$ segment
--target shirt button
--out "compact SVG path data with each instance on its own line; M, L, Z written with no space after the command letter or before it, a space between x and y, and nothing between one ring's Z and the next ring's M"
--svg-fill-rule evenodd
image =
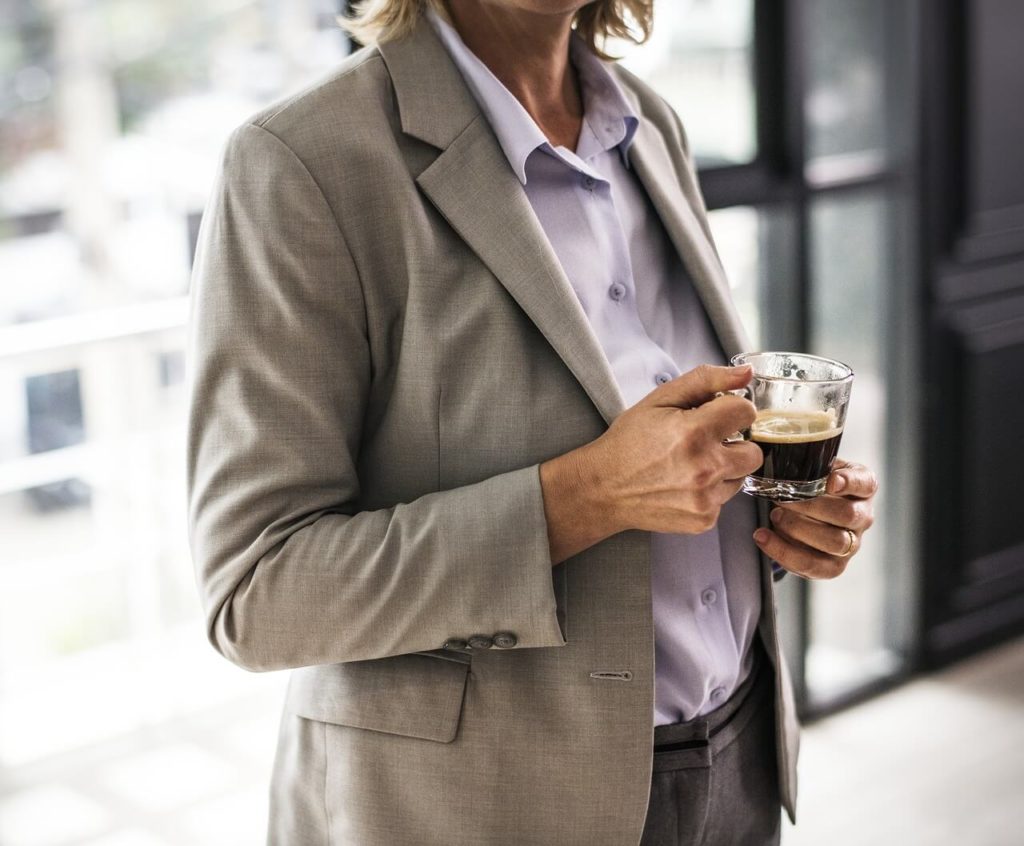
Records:
M725 695L725 689L722 687L717 687L711 691L710 696L711 700L716 701L720 701Z
M704 605L710 605L716 602L717 598L717 594L715 590L711 589L705 589L701 595L701 599Z
M596 180L591 176L585 174L583 181L584 186L589 190L592 191L596 184Z
M661 385L671 380L672 378L671 374L664 372L660 372L654 375L654 380L656 384Z
M616 301L620 301L626 296L626 287L622 283L616 282L611 285L609 289L609 296Z

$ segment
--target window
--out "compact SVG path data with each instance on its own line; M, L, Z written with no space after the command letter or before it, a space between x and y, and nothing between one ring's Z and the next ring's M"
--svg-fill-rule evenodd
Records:
M217 810L243 804L253 830L241 840L259 841L265 790L238 798L255 759L245 726L256 718L264 756L273 751L274 727L261 721L278 707L282 677L249 675L222 661L204 640L185 536L183 447L183 354L187 288L198 220L228 131L259 107L336 63L348 47L334 20L338 5L317 0L138 2L111 0L56 4L11 0L0 19L0 357L0 702L0 828L5 844L68 844L109 835L105 842L208 842ZM230 702L218 745L206 740L196 715L209 719ZM127 811L142 825L121 829Z
M757 156L753 35L754 29L753 0L659 0L655 8L655 28L651 40L640 49L626 46L612 53L624 56L624 65L656 87L686 122L691 147L701 165L711 166L749 162Z
M811 207L811 349L855 364L855 382L842 447L842 453L877 469L883 483L875 502L877 517L874 529L866 534L857 559L838 582L810 584L810 619L806 670L809 695L823 702L840 695L864 681L888 676L899 666L898 642L893 643L886 615L889 610L888 594L894 587L889 575L907 564L892 556L884 541L891 531L905 531L904 525L891 526L886 464L886 428L893 420L887 397L888 325L879 317L892 311L887 294L896 283L893 264L895 227L891 219L898 213L884 192L871 190L816 197Z
M913 456L894 446L913 413L913 340L903 323L908 320L909 241L914 225L907 202L913 111L911 67L914 0L824 0L818 3L723 0L658 1L655 8L656 34L651 46L627 56L626 63L655 87L679 112L691 139L715 236L739 311L755 348L802 349L848 362L857 375L841 454L872 466L883 484L876 505L878 519L853 567L839 580L817 583L788 578L779 584L782 632L804 714L822 713L902 670L909 647L914 615L913 543L903 522L888 516L913 514Z

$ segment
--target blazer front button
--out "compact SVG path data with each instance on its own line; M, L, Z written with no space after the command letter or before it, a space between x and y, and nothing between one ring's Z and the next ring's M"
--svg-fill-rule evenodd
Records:
M464 650L469 646L465 640L457 638L451 638L446 640L442 648L449 650Z
M514 647L517 642L517 638L513 633L507 632L498 632L493 637L493 642L495 646L505 649Z
M468 642L470 647L477 649L489 649L493 644L492 638L485 635L474 635L470 637Z

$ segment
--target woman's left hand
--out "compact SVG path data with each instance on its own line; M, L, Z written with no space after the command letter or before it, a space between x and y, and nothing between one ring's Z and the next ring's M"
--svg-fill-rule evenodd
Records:
M754 540L762 551L788 571L805 578L826 579L840 575L860 548L862 535L873 523L872 500L878 487L875 475L865 466L835 459L827 483L826 494L807 501L777 505L771 512L772 529L758 529L754 534Z

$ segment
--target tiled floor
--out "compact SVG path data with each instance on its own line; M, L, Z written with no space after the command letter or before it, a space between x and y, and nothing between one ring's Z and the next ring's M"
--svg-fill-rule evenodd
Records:
M785 831L784 846L1022 846L1024 833L1024 639L933 677L925 678L806 729L802 744L800 825ZM197 716L157 725L94 748L16 771L0 789L0 845L15 846L255 846L263 840L267 782L276 731L281 690L276 680L235 701Z
M799 825L786 831L784 846L890 846L1022 846L1024 842L1024 640L1019 640L931 677L920 679L862 705L806 728L801 751Z
M269 682L254 683L251 694L201 715L145 728L115 741L15 771L16 784L5 783L0 794L0 846L257 846L264 841L267 783L272 760L284 675Z

